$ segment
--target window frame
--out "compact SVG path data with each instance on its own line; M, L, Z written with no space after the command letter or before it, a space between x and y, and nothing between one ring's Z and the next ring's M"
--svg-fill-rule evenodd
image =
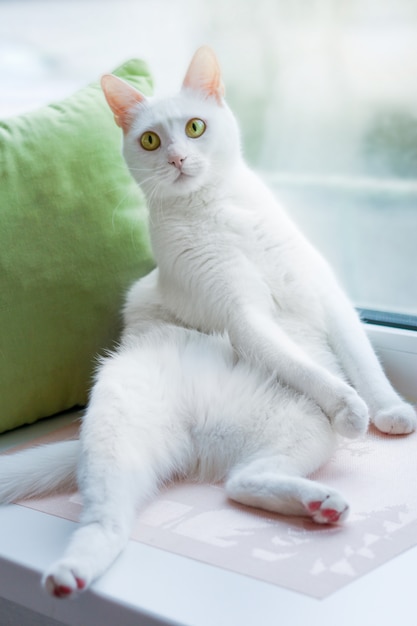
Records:
M388 377L391 381L394 387L405 399L414 404L417 404L417 331L406 328L402 328L374 323L364 321L364 328L381 362Z

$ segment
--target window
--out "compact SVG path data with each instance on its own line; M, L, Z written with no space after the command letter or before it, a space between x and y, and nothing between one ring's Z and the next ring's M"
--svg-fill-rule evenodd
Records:
M193 51L204 42L212 45L220 58L226 82L228 100L241 123L245 153L249 162L258 169L308 236L328 258L354 302L370 320L417 329L417 3L413 0L156 0L83 1L5 0L0 4L0 79L2 83L1 115L15 113L61 97L134 55L149 60L159 93L176 90Z
M248 158L263 174L303 229L329 259L357 306L366 309L402 314L396 321L411 326L417 322L417 245L417 4L408 0L317 0L245 3L242 10L237 3L227 3L228 11L221 10L222 1L211 2L214 32L219 40L228 39L222 48L227 66L230 101L241 119ZM238 58L231 58L231 48Z

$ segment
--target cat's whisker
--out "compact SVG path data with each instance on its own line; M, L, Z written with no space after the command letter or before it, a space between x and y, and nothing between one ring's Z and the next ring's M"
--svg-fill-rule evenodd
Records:
M119 211L121 206L124 204L125 200L129 197L130 193L126 193L120 200L119 202L113 210L112 213L112 229L115 230L115 222L116 216Z

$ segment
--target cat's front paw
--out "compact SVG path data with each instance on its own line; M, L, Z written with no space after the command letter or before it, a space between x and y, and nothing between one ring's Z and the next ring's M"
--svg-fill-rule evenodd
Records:
M390 407L379 410L372 419L373 424L375 425L377 429L386 434L397 435L408 434L416 430L417 424L417 417L415 409L410 405L406 403L401 403Z
M344 394L342 398L339 402L333 416L332 423L336 431L346 438L355 438L363 436L367 430L369 422L369 412L366 404L353 389L348 388L348 392Z
M89 583L88 577L78 570L77 566L63 560L56 563L45 573L42 582L43 586L48 593L59 598L68 598L72 596L76 593L85 590Z

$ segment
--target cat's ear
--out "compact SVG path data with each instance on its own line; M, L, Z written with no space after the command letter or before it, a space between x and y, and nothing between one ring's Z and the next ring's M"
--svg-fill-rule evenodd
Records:
M216 99L219 104L221 104L225 91L223 82L221 76L221 70L217 59L212 49L207 46L203 46L197 50L192 59L183 82L183 88L192 89L203 93Z
M146 99L145 96L125 81L111 74L107 74L102 77L101 84L105 97L115 117L116 124L121 127L124 131L128 130L132 121L132 110L137 104L142 102Z

